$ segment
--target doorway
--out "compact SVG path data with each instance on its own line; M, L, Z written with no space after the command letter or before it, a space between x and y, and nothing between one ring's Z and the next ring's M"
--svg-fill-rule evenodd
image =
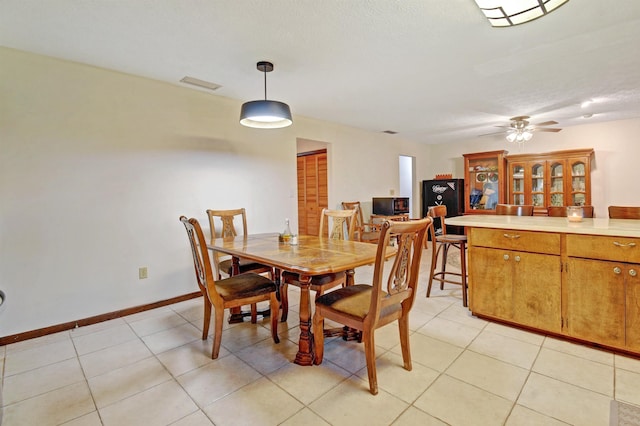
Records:
M297 154L297 182L298 204L298 235L319 235L320 216L323 208L328 208L328 173L327 150L322 149L314 151L301 153Z
M409 207L410 217L417 217L413 215L413 201L414 187L415 165L415 157L400 155L399 158L399 197L409 197Z

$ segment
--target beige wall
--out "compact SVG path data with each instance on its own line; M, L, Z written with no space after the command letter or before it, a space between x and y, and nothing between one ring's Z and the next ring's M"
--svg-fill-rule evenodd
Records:
M250 232L279 232L286 216L296 224L296 142L298 138L329 143L330 161L329 204L337 207L342 199L366 199L398 187L398 155L403 154L416 156L419 169L428 170L429 147L379 133L374 133L296 116L294 126L278 130L255 130L237 124L241 102L192 89L0 47L0 275L0 288L7 293L7 302L0 315L0 336L5 336L173 297L197 290L185 232L178 220L179 215L195 216L206 225L206 209L247 207ZM148 266L149 279L138 280L138 267Z
M595 151L592 167L592 202L595 208L595 217L607 217L607 205L640 205L640 189L636 187L638 172L637 162L640 157L640 144L637 137L640 133L640 119L634 119L568 127L557 133L535 133L533 139L520 148L517 144L510 144L500 137L489 138L485 137L448 145L431 145L432 158L442 158L442 165L432 172L443 173L450 170L457 177L464 177L464 166L462 154L467 153L507 149L511 154L544 152L592 147Z

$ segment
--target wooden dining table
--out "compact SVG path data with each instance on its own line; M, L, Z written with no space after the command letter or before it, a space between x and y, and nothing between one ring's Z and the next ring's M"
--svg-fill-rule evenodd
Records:
M322 238L315 236L299 236L297 245L280 242L278 233L258 234L228 238L211 239L208 248L233 256L234 273L237 273L239 258L246 259L270 266L281 271L287 271L299 274L302 285L300 295L300 330L299 347L294 362L300 365L308 366L313 364L313 336L311 331L310 282L312 276L346 271L347 275L347 285L352 285L354 280L354 268L374 263L376 258L377 244ZM395 247L389 246L385 255L390 256L395 252Z

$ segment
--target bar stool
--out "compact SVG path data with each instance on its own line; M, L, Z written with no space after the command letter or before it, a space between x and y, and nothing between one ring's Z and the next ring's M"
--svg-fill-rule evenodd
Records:
M433 230L431 234L433 245L432 260L429 280L426 297L430 296L432 284L434 280L440 282L440 289L443 289L445 283L461 285L462 291L463 306L468 307L467 291L468 287L468 279L466 269L466 249L467 235L461 235L447 234L446 229L445 218L447 214L447 209L445 205L440 205L429 208L427 216L433 219L440 219L441 234L436 236ZM451 246L460 250L460 273L448 271L446 269L448 252ZM442 250L442 256L441 269L436 271L438 256ZM459 279L452 278L459 277Z

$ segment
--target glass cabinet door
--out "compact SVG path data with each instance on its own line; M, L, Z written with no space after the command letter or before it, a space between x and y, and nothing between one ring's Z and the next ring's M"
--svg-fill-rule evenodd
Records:
M571 199L572 205L580 206L585 205L586 201L586 167L584 162L580 161L576 161L571 163Z
M565 206L564 197L564 181L563 172L564 166L562 162L553 162L550 166L550 206Z
M514 163L510 166L509 175L510 173L511 197L510 203L517 205L525 205L525 199L524 195L525 191L525 177L524 179L525 168L523 164Z
M545 198L545 163L534 163L531 167L531 188L532 204L536 207L546 207Z

